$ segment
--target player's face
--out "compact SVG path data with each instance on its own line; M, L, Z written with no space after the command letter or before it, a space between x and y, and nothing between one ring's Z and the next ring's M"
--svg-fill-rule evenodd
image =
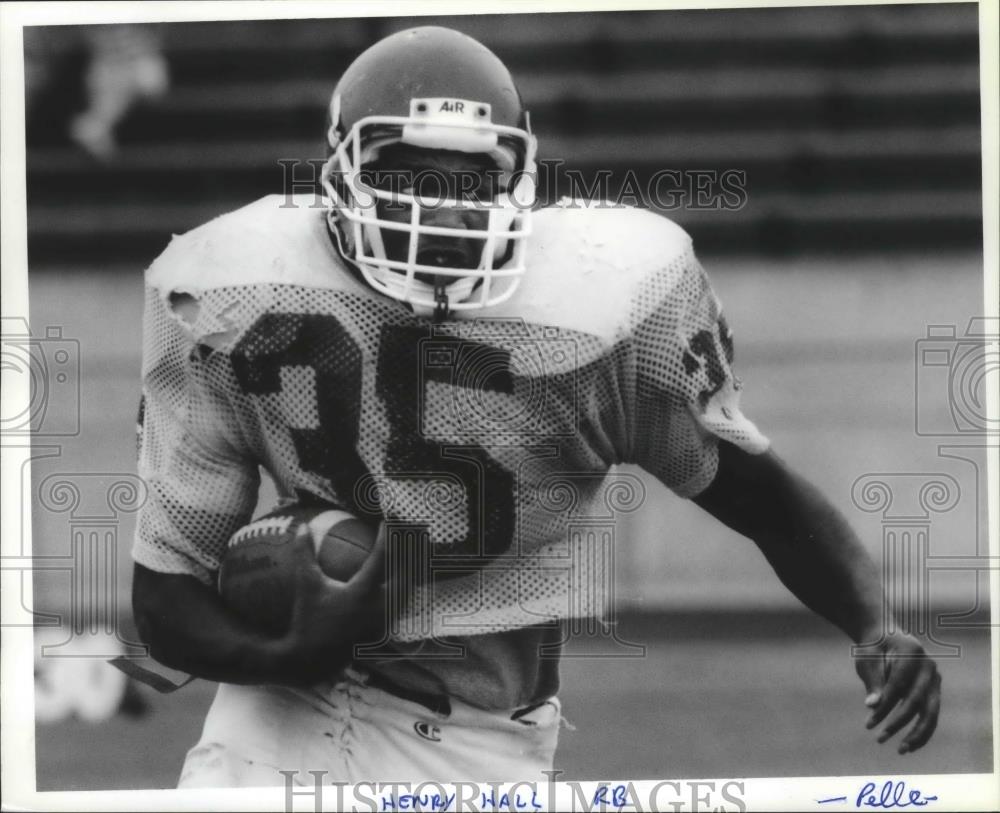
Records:
M501 190L500 174L495 163L487 156L448 151L423 149L404 145L395 145L384 149L378 161L366 166L362 176L363 182L387 191L415 196L422 205L421 225L468 230L487 229L490 203ZM451 268L478 269L484 246L484 239L421 234L417 246L417 264ZM409 232L382 228L382 238L388 260L407 261L410 244ZM407 223L411 222L412 212L410 204L378 200L377 217L394 222ZM455 278L418 273L416 277L430 284L453 282ZM467 205L460 207L442 205L445 200L460 201Z

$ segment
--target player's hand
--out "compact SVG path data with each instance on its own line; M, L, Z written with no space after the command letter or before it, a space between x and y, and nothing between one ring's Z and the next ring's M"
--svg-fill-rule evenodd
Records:
M376 644L386 636L386 605L384 593L385 531L381 528L369 555L357 573L346 583L326 576L316 561L311 533L304 523L293 541L297 577L291 624L281 643L289 672L306 684L330 677L352 660L356 644Z
M904 754L918 749L928 742L937 725L940 706L941 677L934 662L914 637L901 633L896 633L886 637L878 643L864 647L856 657L856 669L866 688L865 704L871 712L865 727L871 730L886 720L885 725L878 737L878 743L884 743L914 720L916 721L898 745L898 753Z

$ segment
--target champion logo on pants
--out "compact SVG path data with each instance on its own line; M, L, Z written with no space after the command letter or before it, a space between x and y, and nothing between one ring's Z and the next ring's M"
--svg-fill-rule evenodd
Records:
M437 742L441 740L439 727L423 721L414 722L414 729L419 736L427 740Z

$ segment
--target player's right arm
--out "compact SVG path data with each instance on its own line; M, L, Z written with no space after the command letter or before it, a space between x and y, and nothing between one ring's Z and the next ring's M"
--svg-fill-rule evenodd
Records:
M299 558L292 622L283 636L268 636L244 622L225 605L215 588L218 559L231 534L248 521L255 501L258 483L256 465L250 460L206 446L209 439L195 437L181 422L147 395L146 419L141 438L140 467L150 495L139 516L132 595L133 611L139 634L154 659L167 666L204 679L243 684L274 683L300 685L331 676L351 659L355 642L379 640L384 624L380 610L385 604L378 589L382 574L382 556L372 554L349 584L330 580L317 566L310 537L301 533L292 543ZM373 554L384 549L380 540Z
M318 568L309 535L301 534L292 543L299 559L292 624L283 636L268 636L244 622L224 604L215 586L218 558L232 533L247 522L255 501L258 482L256 464L236 454L207 446L211 438L197 438L180 420L147 394L144 426L141 436L140 467L150 495L139 516L132 595L133 611L139 634L155 660L192 675L221 682L301 684L331 676L351 659L355 642L379 640L384 624L380 610L385 604L378 590L382 574L382 556L372 554L350 583L331 580ZM373 554L385 549L380 539Z
M223 603L216 590L216 574L225 546L234 532L248 522L255 507L260 479L256 456L245 444L236 414L214 379L221 367L195 338L199 334L178 317L169 300L150 288L145 316L144 397L140 419L139 472L147 486L148 497L139 513L134 548L133 610L139 633L156 661L196 676L224 682L304 684L332 674L349 659L355 642L377 640L370 627L384 628L379 611L385 604L376 590L382 574L378 555L347 584L328 579L317 566L308 541L296 538L296 549L302 557L292 624L283 636L268 637L243 622Z
M134 567L132 599L134 616L140 638L149 648L150 655L160 663L198 677L223 682L251 684L281 682L283 660L276 641L256 633L242 624L222 603L216 593L192 575L157 572L136 563Z
M274 638L257 632L232 613L213 588L190 575L157 572L136 563L133 580L133 608L139 635L157 661L198 677L227 683L305 685L331 676L351 660L356 642L379 640L384 626L381 611L384 605L378 586L381 575L381 557L372 555L350 583L338 583L322 575L309 552L311 540L304 536L294 543L303 552L300 582L296 590L296 602L292 623L285 634Z

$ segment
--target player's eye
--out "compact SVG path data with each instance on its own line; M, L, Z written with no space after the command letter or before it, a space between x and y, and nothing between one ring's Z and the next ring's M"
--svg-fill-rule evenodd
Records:
M509 186L509 174L498 170L488 170L482 174L482 182L478 191L480 200L494 200L498 197L507 193Z
M452 170L404 167L389 167L373 165L360 170L359 180L362 185L390 194L416 197L424 201L436 201L451 199L489 203L508 190L508 174L492 169L476 170L468 169Z
M360 171L358 177L361 184L368 187L382 191L391 192L398 191L399 184L397 178L397 173L375 168L368 168Z

